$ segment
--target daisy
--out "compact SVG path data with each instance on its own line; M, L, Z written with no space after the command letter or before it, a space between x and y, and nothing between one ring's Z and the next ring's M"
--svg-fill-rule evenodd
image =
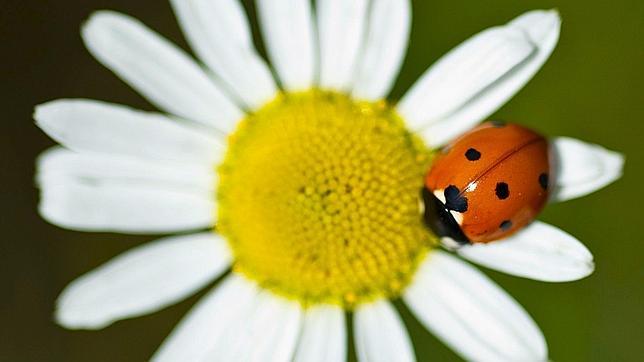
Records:
M546 341L535 323L516 301L462 258L514 275L545 281L568 281L585 277L593 271L592 255L578 240L555 227L538 221L507 239L487 245L462 247L455 255L439 249L439 240L422 225L418 195L435 150L486 118L508 100L536 73L557 44L561 20L555 11L534 11L473 36L433 64L397 104L386 100L404 57L412 18L409 0L318 0L313 9L309 0L256 0L259 21L272 69L255 49L243 7L235 0L172 0L172 4L185 34L200 63L132 17L109 11L96 12L82 28L83 41L96 58L163 112L151 113L89 99L59 100L38 106L34 115L39 127L62 145L45 152L38 160L37 182L42 191L39 213L51 223L74 230L151 234L181 233L133 249L69 284L58 300L56 321L70 329L99 329L119 320L151 313L182 300L218 278L223 278L185 317L153 356L156 361L192 361L203 360L338 361L347 359L347 322L351 322L359 361L414 361L414 351L404 324L390 300L401 298L422 324L466 360L547 360ZM551 140L559 159L553 202L587 195L620 177L624 158L601 147L566 137Z

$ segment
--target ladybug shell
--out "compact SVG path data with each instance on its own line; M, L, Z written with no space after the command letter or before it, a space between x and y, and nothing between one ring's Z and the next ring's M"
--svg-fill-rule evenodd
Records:
M547 200L551 166L548 142L542 135L520 125L487 122L466 133L445 148L434 162L425 179L425 187L444 204L445 211L449 213L460 227L459 235L463 235L467 238L460 242L484 243L505 237L517 231L532 221L544 206Z

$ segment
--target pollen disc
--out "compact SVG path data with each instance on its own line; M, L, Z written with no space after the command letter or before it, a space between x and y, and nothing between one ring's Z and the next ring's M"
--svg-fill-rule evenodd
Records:
M418 263L435 240L423 225L418 203L424 176L430 161L430 153L416 137L405 129L403 122L393 109L383 102L358 102L343 94L314 90L300 93L283 94L243 120L228 140L228 149L219 171L217 232L226 237L235 255L235 270L275 293L298 300L305 304L336 303L346 308L381 297L396 297L409 282Z

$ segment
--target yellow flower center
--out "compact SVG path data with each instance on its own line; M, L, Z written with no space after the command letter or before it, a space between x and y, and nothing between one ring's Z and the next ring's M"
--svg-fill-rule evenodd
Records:
M419 261L435 240L423 225L419 208L419 195L431 154L418 139L405 129L403 122L391 107L384 102L358 102L343 94L313 90L306 92L280 95L255 113L248 115L229 138L228 150L219 172L217 231L227 238L235 257L235 270L258 282L261 286L281 295L296 299L305 304L322 303L335 303L347 308L380 297L395 298L409 281Z

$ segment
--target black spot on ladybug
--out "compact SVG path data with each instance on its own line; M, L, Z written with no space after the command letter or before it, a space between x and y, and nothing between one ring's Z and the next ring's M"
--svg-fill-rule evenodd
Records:
M504 121L500 120L494 120L490 122L493 126L499 128L504 127L508 124Z
M509 220L504 220L500 225L501 230L505 231L509 230L512 226L512 222Z
M539 176L538 180L541 187L545 190L547 190L548 189L549 177L547 173L541 173Z
M473 148L469 148L466 152L465 154L466 158L470 161L475 161L480 159L481 155L481 153L477 150Z
M457 196L460 192L460 190L454 185L450 185L444 190L444 194L447 200L448 200Z
M508 184L504 182L498 182L496 186L495 192L497 197L502 200L508 198L510 193Z
M468 205L467 198L462 195L457 187L453 185L449 185L444 191L444 194L446 201L445 205L448 209L463 213L467 211Z

